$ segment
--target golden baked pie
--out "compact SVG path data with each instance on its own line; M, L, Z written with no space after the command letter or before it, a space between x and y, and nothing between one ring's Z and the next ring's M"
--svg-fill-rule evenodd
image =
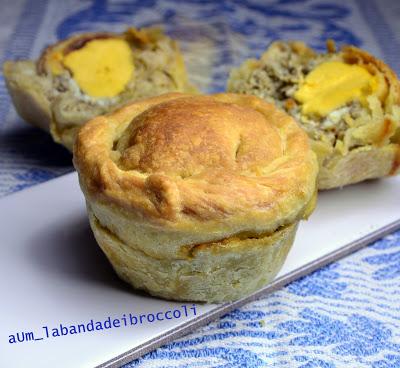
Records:
M189 83L182 55L176 42L163 34L161 30L154 28L145 28L141 29L129 28L124 34L108 33L90 33L78 34L46 48L38 60L8 61L4 63L4 74L9 92L20 116L28 122L43 129L50 131L54 139L71 150L77 130L84 123L95 116L108 112L129 101L153 96L172 91L187 92L196 92Z
M232 70L227 89L232 92L255 95L275 104L295 118L305 130L310 138L312 146L318 157L320 166L318 182L319 189L327 189L398 173L400 164L400 83L394 72L385 64L363 50L352 46L344 46L338 53L332 40L327 42L328 53L318 54L301 42L279 42L272 43L259 60L251 59L243 63L239 68Z
M254 291L271 281L281 267L292 244L299 221L310 214L314 207L318 164L305 133L290 116L256 97L231 94L205 96L171 93L132 103L110 114L94 118L79 131L74 148L74 164L78 172L81 187L85 196L90 223L97 241L120 277L136 288L143 289L154 295L170 299L215 302L237 299Z

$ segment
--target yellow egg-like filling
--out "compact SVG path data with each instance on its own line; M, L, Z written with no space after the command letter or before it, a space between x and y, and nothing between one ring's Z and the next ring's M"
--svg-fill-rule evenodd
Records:
M133 76L134 70L133 55L129 44L123 39L112 38L108 39L96 39L88 42L81 48L71 52L64 56L62 62L71 72L74 79L84 93L97 98L106 97L110 98L115 96L122 92Z
M319 65L307 75L294 96L296 100L302 103L302 113L307 115L314 114L321 116L325 116L334 110L345 105L349 102L353 101L357 101L366 106L368 96L378 89L378 79L362 66L348 64L338 61L329 61Z

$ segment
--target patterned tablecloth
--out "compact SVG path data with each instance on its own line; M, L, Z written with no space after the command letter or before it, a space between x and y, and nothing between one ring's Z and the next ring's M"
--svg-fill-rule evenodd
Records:
M356 0L338 1L330 0L235 0L231 1L121 0L108 2L104 0L53 0L2 0L0 15L0 60L36 57L44 45L79 31L106 29L120 31L128 24L139 26L161 24L169 35L180 40L193 81L206 92L223 91L230 66L238 65L247 57L258 56L273 39L301 39L322 51L326 38L334 38L338 44L350 43L364 47L382 58L400 73L400 1ZM379 368L400 367L400 232L396 232L360 251L310 275L261 300L249 304L225 316L218 321L130 363L126 367L265 367L368 367ZM25 125L16 115L5 89L3 76L0 74L0 196L8 194L72 171L70 154L60 146L53 143L47 134Z

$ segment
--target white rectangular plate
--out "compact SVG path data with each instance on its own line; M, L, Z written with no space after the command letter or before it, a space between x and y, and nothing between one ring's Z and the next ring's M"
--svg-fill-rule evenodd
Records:
M67 326L116 318L131 314L156 313L176 309L182 310L182 304L161 300L133 291L118 280L94 240L87 221L84 200L79 188L76 172L0 199L1 262L0 267L0 367L20 366L67 367L119 366L251 300L261 296L400 227L400 200L399 191L400 177L365 183L336 190L320 193L317 209L308 221L301 224L293 247L283 268L274 282L253 295L233 303L221 305L196 305L196 317L190 312L188 317L140 324L130 326L56 337L47 338L43 326L60 329L59 325ZM11 344L8 340L18 333L21 340L23 334L25 341ZM192 303L186 303L188 309Z

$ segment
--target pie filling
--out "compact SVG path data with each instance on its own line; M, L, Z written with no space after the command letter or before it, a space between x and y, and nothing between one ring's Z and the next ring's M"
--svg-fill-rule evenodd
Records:
M307 75L294 95L295 99L302 104L301 109L303 114L310 115L315 114L322 117L352 101L359 101L363 106L367 106L367 97L377 89L378 82L375 77L366 69L358 65L351 65L336 61L329 61L320 64Z
M299 54L286 44L281 45L270 48L253 69L251 62L244 64L244 68L238 70L227 86L229 90L236 93L253 94L269 102L274 103L294 117L313 140L327 146L334 147L344 153L353 148L385 140L391 133L390 131L381 138L382 134L375 133L380 126L384 131L384 102L388 92L388 86L384 76L374 72L377 68L371 64L348 62L335 54L320 54L312 56ZM363 130L371 126L376 128L369 129L370 135L363 138L366 134ZM251 69L249 74L243 74L247 67Z
M103 38L99 39L94 39L84 44L81 48L71 51L64 55L58 53L54 56L61 62L62 66L69 70L73 78L83 92L88 95L95 98L109 98L114 97L121 93L134 75L134 64L132 51L128 42L122 39L116 38ZM51 70L55 75L59 74L59 70ZM57 62L53 65L59 65Z

